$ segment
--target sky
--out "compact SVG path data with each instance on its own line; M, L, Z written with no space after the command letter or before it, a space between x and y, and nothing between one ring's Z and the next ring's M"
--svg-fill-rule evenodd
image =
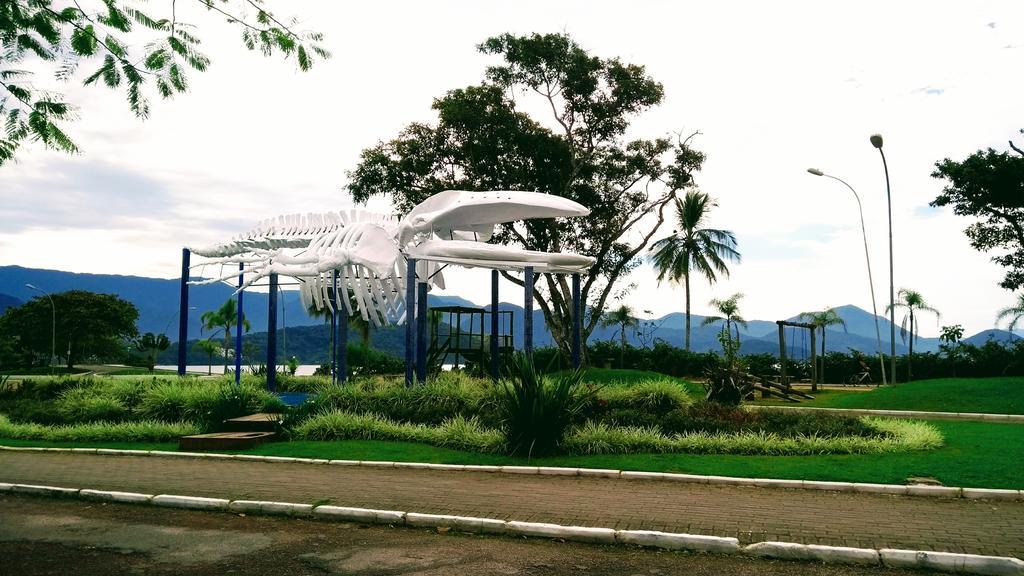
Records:
M885 182L880 156L867 140L872 133L883 134L891 181L895 285L919 290L943 318L922 322L922 335L936 336L940 324L962 324L969 335L993 326L996 310L1012 303L1014 295L998 287L1003 270L970 247L962 231L971 221L928 206L944 185L930 176L936 160L960 159L983 147L1003 149L1024 125L1018 96L1024 92L1024 3L1017 1L792 2L386 1L351 3L276 0L267 3L279 16L296 15L302 27L320 31L334 56L302 74L292 62L244 50L236 28L194 7L179 7L179 17L194 24L213 63L208 72L191 74L190 92L169 101L154 100L148 121L132 116L121 92L80 86L87 65L71 83L59 84L40 74L36 85L58 89L80 106L80 120L68 126L84 153L72 157L31 145L22 148L16 164L0 168L0 263L81 272L178 277L181 247L222 241L280 213L332 211L352 206L345 173L357 166L360 150L393 137L409 122L435 120L430 103L447 91L479 83L494 57L478 54L474 46L496 33L567 33L592 54L640 64L665 87L665 102L635 118L628 136L649 138L700 130L693 144L708 155L696 183L719 202L709 224L736 232L743 258L717 285L693 281L693 312L709 313L708 299L743 292L742 313L747 319L782 319L803 311L847 304L872 309L856 202L841 183L806 173L811 166L846 180L861 195L880 313L888 299L888 233ZM658 282L647 263L627 278L637 286L625 300L644 317L682 311L683 289ZM486 270L450 271L447 292L482 304L490 298ZM522 295L506 283L501 299L518 302ZM374 200L369 207L388 210L387 200Z

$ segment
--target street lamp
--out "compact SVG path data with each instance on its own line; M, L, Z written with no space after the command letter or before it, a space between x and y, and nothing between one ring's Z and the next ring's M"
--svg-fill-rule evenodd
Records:
M51 355L49 364L51 376L53 372L53 365L55 357L55 305L53 300L49 293L31 284L27 283L25 286L30 289L40 292L47 296L51 304L52 319L51 332Z
M887 383L886 376L885 364L883 359L877 310L872 271L869 253L861 201L856 191L845 181L837 177L825 173L815 168L810 168L806 171L817 176L824 176L835 180L845 185L853 194L858 204L866 262L867 266L872 303L872 310L876 333L877 352L881 368L882 382L883 386Z
M891 197L891 190L886 160L883 149L883 137L879 134L873 134L869 139L871 143L879 152L882 159L886 182L888 207L889 241L890 295L890 339L891 345L890 368L890 373L893 378L895 384L896 379L895 374L896 347L895 342L895 303L894 280L893 235Z

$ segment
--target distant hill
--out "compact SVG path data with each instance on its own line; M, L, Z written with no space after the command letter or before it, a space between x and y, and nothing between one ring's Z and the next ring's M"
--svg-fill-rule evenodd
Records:
M16 297L7 294L0 293L0 315L8 308L20 306L24 302Z
M138 325L141 332L165 333L174 341L177 337L179 280L116 275L86 274L11 266L0 266L0 311L40 295L24 286L30 283L51 292L80 289L117 295L135 304L140 313ZM871 313L850 304L836 308L846 323L846 330L836 326L827 331L826 342L828 350L845 351L850 348L872 353L876 348L874 320ZM287 326L289 335L297 345L301 338L320 338L320 333L327 335L322 319L310 317L300 304L297 291L285 290L279 304L279 327ZM189 340L201 338L199 317L203 312L216 309L232 295L234 288L223 284L190 287ZM750 320L746 329L741 328L742 353L778 353L778 332L775 320ZM684 316L680 311L653 320L646 330L648 345L656 339L676 346L683 345ZM244 308L254 336L265 332L267 324L267 294L259 292L246 292ZM718 325L700 327L704 316L694 315L691 319L691 344L694 351L719 350ZM392 327L375 332L375 346L400 355L404 344L404 328ZM810 343L805 331L787 329L787 354L805 357ZM542 312L534 310L534 342L537 347L553 345L553 340L545 325ZM517 304L501 303L500 309L513 311L513 336L517 347L523 342L523 308ZM967 343L982 344L990 338L1001 342L1011 339L1010 333L1002 330L987 330L964 339ZM431 306L448 305L477 306L472 302L457 296L441 296L431 294L428 301ZM590 341L619 340L616 327L598 327L592 333ZM915 342L915 351L938 351L938 338L923 338ZM883 350L889 350L889 319L879 317ZM635 330L628 330L627 341L638 346L644 343ZM897 333L897 353L905 353L907 348ZM463 329L469 329L469 318L463 318Z

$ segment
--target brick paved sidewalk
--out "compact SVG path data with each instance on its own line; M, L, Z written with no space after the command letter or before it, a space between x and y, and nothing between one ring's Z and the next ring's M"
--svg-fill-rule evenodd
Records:
M899 548L1024 557L1024 502L1002 502L710 485L656 481L322 465L60 453L0 452L0 482L244 499L255 499L361 507L627 529L642 529L736 537L743 543L769 540L873 548Z

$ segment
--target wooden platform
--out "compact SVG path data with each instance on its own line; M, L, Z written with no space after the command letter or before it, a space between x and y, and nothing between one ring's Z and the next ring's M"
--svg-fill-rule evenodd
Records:
M224 421L225 430L233 432L277 432L282 416L276 413L258 413L230 419Z
M241 450L251 448L259 445L275 436L275 432L255 431L246 432L220 432L181 437L179 441L179 451L232 450Z

